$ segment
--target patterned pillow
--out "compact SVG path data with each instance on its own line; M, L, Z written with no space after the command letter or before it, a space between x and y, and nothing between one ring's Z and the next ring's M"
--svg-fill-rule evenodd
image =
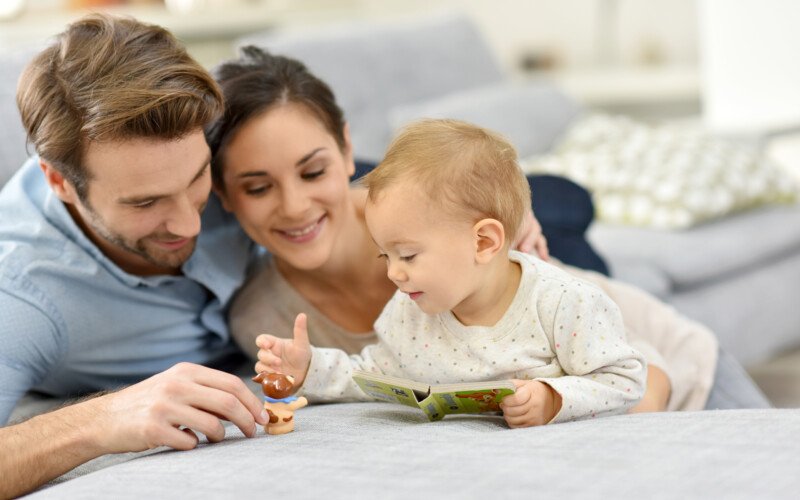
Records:
M700 222L763 204L798 201L798 188L790 176L751 150L708 137L698 130L673 126L650 126L624 117L604 115L591 115L580 120L571 128L552 154L529 158L521 163L528 173L549 173L568 177L591 191L596 207L598 219L605 222L670 229L690 227Z

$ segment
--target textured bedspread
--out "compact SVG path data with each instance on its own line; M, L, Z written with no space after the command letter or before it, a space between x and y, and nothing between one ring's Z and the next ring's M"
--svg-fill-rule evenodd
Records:
M418 410L382 403L355 403L306 407L297 413L298 428L293 434L245 439L236 428L228 428L228 438L221 443L201 446L189 452L162 450L97 459L72 472L59 482L34 494L33 498L228 498L546 498L797 498L800 485L800 410L740 410L632 415L509 431L499 416L447 417L444 421L429 423Z

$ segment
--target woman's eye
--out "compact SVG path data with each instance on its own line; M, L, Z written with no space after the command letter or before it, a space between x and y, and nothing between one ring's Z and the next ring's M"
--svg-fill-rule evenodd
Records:
M260 195L265 193L269 190L271 186L269 185L263 185L261 186L249 187L245 189L246 194L256 196L256 195Z
M311 180L316 178L324 174L325 170L324 168L318 170L310 172L303 173L301 176L304 180Z

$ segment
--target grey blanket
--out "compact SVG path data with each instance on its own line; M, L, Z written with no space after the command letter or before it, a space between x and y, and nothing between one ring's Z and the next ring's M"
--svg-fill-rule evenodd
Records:
M244 438L238 430L229 426L226 440L217 444L203 444L188 453L166 450L101 458L79 468L52 485L31 495L35 498L327 498L643 498L797 498L800 489L800 410L737 410L631 415L510 431L499 416L453 416L430 424L418 410L382 403L355 403L307 407L297 412L297 431L287 435Z

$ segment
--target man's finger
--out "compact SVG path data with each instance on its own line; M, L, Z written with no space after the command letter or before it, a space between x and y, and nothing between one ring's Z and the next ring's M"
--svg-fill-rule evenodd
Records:
M226 392L201 386L191 394L190 404L197 409L222 418L233 423L248 437L255 435L256 425L255 417L236 396ZM220 440L224 437L224 428L221 434L216 429L214 435L208 435L209 441ZM263 408L259 401L259 414Z
M191 365L197 368L192 370L192 380L201 385L228 393L236 397L244 406L257 422L261 423L265 423L262 415L263 406L260 400L247 386L240 378L234 375L210 368L198 365Z

